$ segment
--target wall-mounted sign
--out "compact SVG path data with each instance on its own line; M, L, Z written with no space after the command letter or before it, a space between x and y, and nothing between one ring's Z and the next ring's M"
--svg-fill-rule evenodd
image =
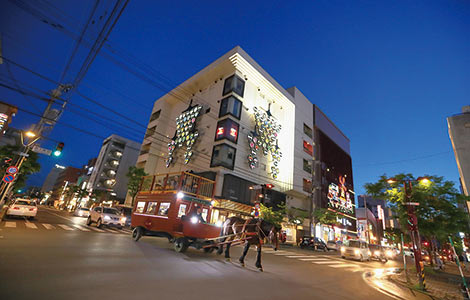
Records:
M184 154L184 164L188 163L193 154L192 148L197 139L199 134L196 130L196 121L203 107L199 105L192 106L192 99L188 108L179 115L176 119L176 130L174 136L168 144L168 157L166 161L166 167L168 168L174 160L174 151L178 148L185 147L186 150Z
M340 186L334 183L330 183L328 190L328 196L327 194L328 202L328 206L333 209L346 213L350 214L354 212L350 193L345 185L345 177L341 176L339 178Z
M9 117L7 114L1 113L0 114L0 133L3 130L8 121Z
M255 130L248 134L248 140L250 149L250 153L247 158L248 158L249 167L253 169L258 167L258 152L260 148L266 157L270 152L272 158L271 175L274 179L277 179L279 172L279 162L282 154L278 145L278 135L282 127L272 115L269 107L267 111L264 111L254 106Z

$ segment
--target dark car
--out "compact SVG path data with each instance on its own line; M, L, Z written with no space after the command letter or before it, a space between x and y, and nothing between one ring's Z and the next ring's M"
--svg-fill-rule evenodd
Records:
M301 248L309 248L315 250L321 250L326 252L328 249L326 243L317 237L316 237L305 236L301 238L300 245Z

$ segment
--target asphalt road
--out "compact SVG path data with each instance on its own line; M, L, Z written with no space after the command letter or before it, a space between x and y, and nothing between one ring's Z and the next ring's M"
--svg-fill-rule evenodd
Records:
M232 252L232 262L228 262L221 256L192 249L183 254L176 253L165 238L144 237L138 243L132 240L128 231L108 230L97 231L95 227L86 227L85 218L73 217L66 213L41 207L36 220L10 219L0 223L0 299L81 299L216 299L393 299L375 288L363 274L398 266L398 262L390 261L385 265L378 262L359 262L342 260L337 254L317 252L285 248L277 252L265 247L263 254L264 272L259 272L254 266L256 252L252 248L246 259L246 268L241 267L237 262L242 247L233 247Z

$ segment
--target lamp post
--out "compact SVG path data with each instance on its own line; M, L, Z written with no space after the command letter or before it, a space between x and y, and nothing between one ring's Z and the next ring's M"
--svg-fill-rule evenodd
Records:
M421 248L421 244L418 227L418 223L415 211L415 206L419 205L419 203L412 203L412 181L419 182L425 185L430 184L430 180L425 177L419 177L415 180L411 180L407 179L398 181L397 179L393 178L388 179L386 183L393 184L399 182L403 183L404 189L404 204L407 208L409 230L413 248L416 269L417 271L420 287L424 290L426 289L425 280L424 265L422 261Z

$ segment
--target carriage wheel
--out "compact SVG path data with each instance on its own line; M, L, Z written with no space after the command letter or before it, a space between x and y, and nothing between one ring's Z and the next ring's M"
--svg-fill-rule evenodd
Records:
M136 227L132 232L132 238L137 242L143 235L143 229L140 227Z
M175 251L179 253L182 253L186 251L189 245L189 244L188 240L184 237L180 237L175 240L174 247Z

